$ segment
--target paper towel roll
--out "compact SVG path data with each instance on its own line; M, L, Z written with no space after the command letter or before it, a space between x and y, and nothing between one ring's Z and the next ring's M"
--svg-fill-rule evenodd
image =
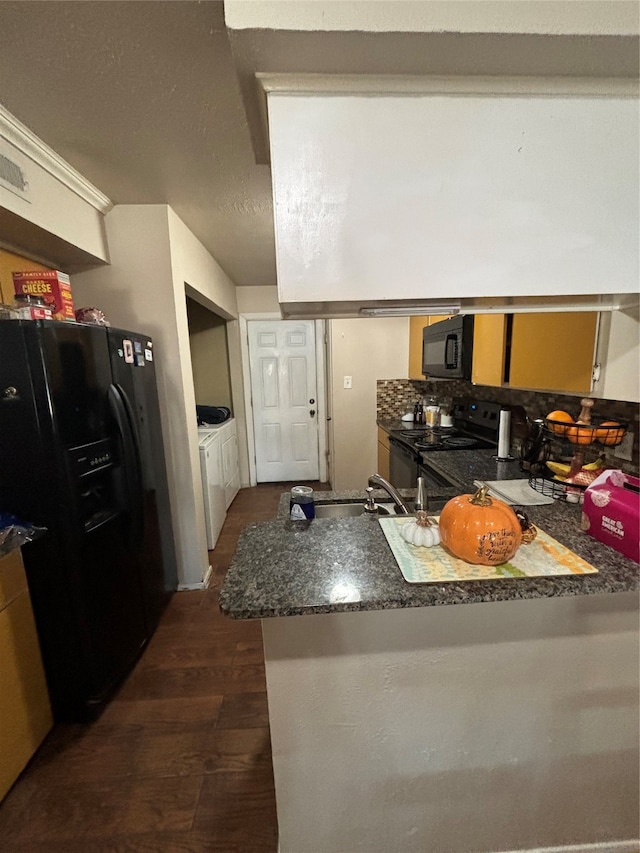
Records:
M500 409L498 440L498 448L497 455L499 459L504 459L510 456L510 431L511 413L509 409Z

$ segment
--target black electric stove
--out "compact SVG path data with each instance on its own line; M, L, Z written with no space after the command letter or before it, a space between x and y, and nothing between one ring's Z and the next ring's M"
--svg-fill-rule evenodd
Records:
M418 476L424 476L422 453L433 451L444 451L448 452L484 448L497 448L497 444L500 410L500 404L479 401L469 398L462 398L455 401L452 414L453 426L417 429L394 430L390 432L390 480L398 488L414 488Z
M488 448L496 446L496 442L456 428L445 428L437 427L422 431L417 430L392 432L392 437L396 438L411 447L421 452L432 451L471 449L481 447Z

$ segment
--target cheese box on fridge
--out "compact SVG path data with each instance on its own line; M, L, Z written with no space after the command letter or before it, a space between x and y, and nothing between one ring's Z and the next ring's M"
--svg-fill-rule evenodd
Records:
M640 479L619 470L606 470L594 480L585 491L581 527L598 541L610 546L638 563L640 556Z
M12 273L15 294L27 294L37 296L42 296L51 307L54 319L58 320L75 321L75 312L69 276L63 272L50 270L19 271Z

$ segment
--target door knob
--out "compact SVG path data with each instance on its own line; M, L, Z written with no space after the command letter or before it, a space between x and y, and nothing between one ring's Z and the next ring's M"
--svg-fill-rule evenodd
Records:
M314 409L311 409L309 413L311 417L314 417L316 413Z

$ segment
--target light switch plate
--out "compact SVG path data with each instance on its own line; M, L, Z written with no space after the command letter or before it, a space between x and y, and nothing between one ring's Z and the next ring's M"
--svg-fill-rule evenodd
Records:
M352 377L350 376L344 376L344 389L351 389L352 387Z

